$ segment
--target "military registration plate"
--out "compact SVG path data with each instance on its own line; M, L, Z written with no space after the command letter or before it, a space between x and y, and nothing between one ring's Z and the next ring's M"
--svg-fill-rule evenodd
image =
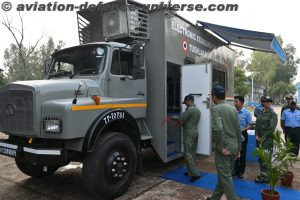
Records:
M17 146L15 145L14 145L3 143L0 142L0 154L5 155L11 157L16 157L16 150Z

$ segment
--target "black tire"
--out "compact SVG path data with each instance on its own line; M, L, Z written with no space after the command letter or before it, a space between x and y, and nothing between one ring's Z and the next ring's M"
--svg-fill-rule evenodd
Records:
M15 160L16 164L20 171L27 175L35 178L39 178L52 175L59 167L60 166L47 166L47 170L46 173L43 169L44 166L30 163L26 163L19 159L15 158Z
M98 197L98 198L113 199L118 197L125 193L129 187L133 179L136 170L137 164L137 158L136 147L128 136L124 134L116 132L109 132L99 137L97 141L93 152L87 154L84 159L82 172L83 180L83 184L86 189L92 194Z

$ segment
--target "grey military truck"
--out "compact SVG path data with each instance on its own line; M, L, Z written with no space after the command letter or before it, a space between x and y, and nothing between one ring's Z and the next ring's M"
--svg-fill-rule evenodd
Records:
M12 82L0 91L0 131L8 135L8 139L0 141L0 153L14 158L17 166L26 175L36 178L52 175L56 170L72 161L83 162L82 174L84 186L90 192L100 198L111 199L122 195L129 187L135 173L142 174L142 149L152 147L164 163L182 157L182 142L181 129L169 121L169 117L178 116L184 108L181 103L184 96L190 94L195 95L195 101L202 113L199 128L198 154L211 155L210 107L211 103L209 95L213 84L222 84L226 89L227 99L233 99L233 69L234 55L227 42L211 32L215 32L222 36L217 30L223 27L199 21L196 26L169 9L145 10L142 4L132 1L115 1L101 5L101 10L86 9L77 13L78 28L80 45L54 52L51 59L45 63L45 79L41 80ZM264 47L255 45L258 49ZM233 33L231 40L235 39Z

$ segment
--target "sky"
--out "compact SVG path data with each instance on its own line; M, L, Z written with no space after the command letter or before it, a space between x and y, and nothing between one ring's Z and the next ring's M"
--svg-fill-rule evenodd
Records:
M290 0L227 0L187 0L183 1L177 0L172 0L171 3L184 4L203 4L203 6L207 6L212 3L217 4L238 4L238 11L227 12L209 11L180 11L179 14L191 22L195 24L197 20L227 26L257 31L273 33L282 37L284 42L283 46L291 43L297 48L296 56L300 58L300 31L299 24L300 14L299 10L300 6L300 1ZM55 42L61 40L65 42L67 47L79 45L76 11L25 11L20 13L24 17L25 31L25 44L34 44L43 33L47 34L40 43L47 42L47 37L52 36ZM73 3L77 5L85 4L85 2L97 4L100 2L109 2L106 0L60 0L53 1L49 0L10 0L12 5L12 10L5 12L0 8L0 21L2 22L2 16L7 15L15 27L19 27L19 12L15 8L20 4L35 4L35 2L42 4L54 3L61 4L68 4ZM1 23L0 25L0 68L4 69L3 60L3 52L14 40L12 36ZM163 0L137 0L140 2L146 4L160 3ZM300 82L300 69L297 77L295 82ZM249 56L252 51L246 51L245 55ZM0 6L7 0L0 0ZM166 4L169 1L165 0Z

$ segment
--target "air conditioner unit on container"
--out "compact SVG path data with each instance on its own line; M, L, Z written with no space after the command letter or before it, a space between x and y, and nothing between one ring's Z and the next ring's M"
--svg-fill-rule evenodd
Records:
M132 18L128 20L126 11L118 10L114 10L109 12L103 13L103 35L106 37L116 38L129 36L129 30L131 33L134 32L138 34L138 33L137 27L139 26L134 23L138 23L137 12L135 15L135 11L128 11L128 17Z

